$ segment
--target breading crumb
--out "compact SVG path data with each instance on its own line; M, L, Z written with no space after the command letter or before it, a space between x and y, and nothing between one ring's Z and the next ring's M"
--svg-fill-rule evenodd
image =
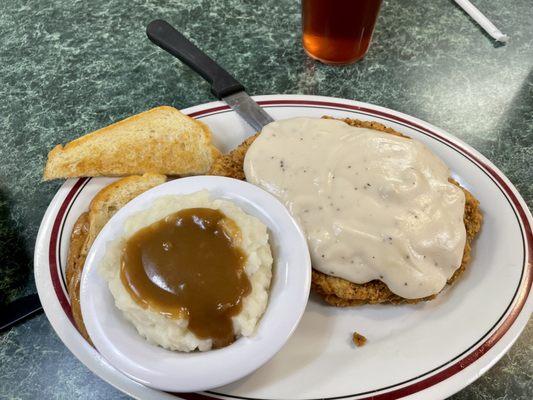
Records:
M367 340L366 337L354 331L352 336L352 340L355 346L357 347L361 347L365 345Z

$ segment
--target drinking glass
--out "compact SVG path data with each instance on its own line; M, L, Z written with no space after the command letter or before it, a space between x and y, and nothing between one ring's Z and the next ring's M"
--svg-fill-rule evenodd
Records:
M309 56L327 64L346 64L358 61L364 57L369 47L382 0L302 0L302 16L303 46Z

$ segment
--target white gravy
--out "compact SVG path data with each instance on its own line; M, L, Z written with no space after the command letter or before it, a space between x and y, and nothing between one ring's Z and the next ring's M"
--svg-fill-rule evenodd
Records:
M461 264L466 236L463 220L465 197L461 189L447 181L450 175L447 165L420 142L370 129L352 127L341 121L310 118L294 118L271 123L265 127L246 153L244 168L247 181L262 187L279 198L296 218L306 233L314 268L326 274L342 278L355 283L364 283L377 279L383 281L395 294L408 299L420 298L438 293Z

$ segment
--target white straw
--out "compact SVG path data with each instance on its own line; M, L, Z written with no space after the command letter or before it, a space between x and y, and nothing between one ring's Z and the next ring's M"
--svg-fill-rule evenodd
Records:
M508 41L509 37L496 28L496 26L484 15L468 0L453 0L474 20L492 37L496 40L504 43Z

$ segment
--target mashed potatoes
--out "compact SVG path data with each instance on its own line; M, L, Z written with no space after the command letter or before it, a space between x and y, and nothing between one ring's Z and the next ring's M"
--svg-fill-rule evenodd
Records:
M268 291L271 280L273 260L268 242L268 235L266 226L256 218L248 215L231 202L224 200L211 200L207 191L202 191L193 194L180 196L167 196L156 200L150 208L136 214L128 219L125 224L123 236L108 244L104 258L99 267L99 273L107 282L117 307L136 328L138 332L150 342L171 350L186 351L200 350L204 351L212 349L212 339L200 339L189 330L187 319L173 319L148 308L144 309L133 300L121 281L120 272L122 250L126 241L139 230L160 220L170 214L189 208L208 208L219 210L237 224L242 234L241 249L246 255L245 271L252 287L251 293L243 299L242 311L232 318L235 337L252 335L259 319L265 311L268 300Z

